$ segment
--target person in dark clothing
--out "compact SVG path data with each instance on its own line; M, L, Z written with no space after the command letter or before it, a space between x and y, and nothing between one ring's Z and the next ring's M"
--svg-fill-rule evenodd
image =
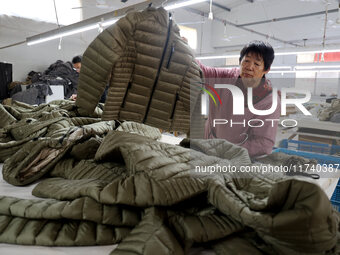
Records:
M76 70L79 74L81 67L82 56L81 55L77 55L79 56L75 56L72 60L72 63L75 70Z
M73 57L72 62L73 67L76 71L76 72L80 73L81 66L82 56L80 55L76 55L78 56ZM71 100L76 100L77 96L77 94L72 94L70 97Z

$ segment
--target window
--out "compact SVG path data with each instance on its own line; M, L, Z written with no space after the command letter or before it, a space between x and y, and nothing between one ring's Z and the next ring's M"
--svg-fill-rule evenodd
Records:
M179 24L180 31L180 35L183 37L187 38L189 46L193 49L197 49L197 31L196 29L184 26L180 26Z
M9 1L0 1L0 15L3 14L11 16L15 16L20 17L53 23L57 23L56 18L53 0L11 0ZM81 8L73 9L72 8L81 6L81 0L55 0L59 22L62 25L67 25L78 22L82 19L82 12Z
M226 58L226 60L225 65L228 66L239 66L239 58L237 57L233 58Z
M336 95L338 91L339 77L339 73L337 72L318 72L317 75L316 85L315 94L317 95L332 96Z
M310 53L306 54L297 54L297 61L295 61L299 64L306 63L314 63L315 58L315 54L313 53Z
M320 96L332 96L336 95L338 91L339 81L339 73L337 72L310 71L297 71L296 76L295 87L300 89L309 90L313 95Z
M315 94L314 90L315 86L315 80L316 76L314 71L297 71L296 73L295 88L297 88L310 91L313 94Z

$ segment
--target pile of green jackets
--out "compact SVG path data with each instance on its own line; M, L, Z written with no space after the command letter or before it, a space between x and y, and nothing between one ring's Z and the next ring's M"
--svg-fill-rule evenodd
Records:
M262 174L249 173L242 175L229 172L213 173L196 170L215 165L238 167L252 164L246 150L222 140L204 140L186 139L179 145L170 145L156 141L160 136L159 130L145 125L132 122L100 121L101 109L96 107L96 117L80 117L74 102L62 100L35 107L15 102L10 106L0 106L1 127L0 132L0 160L4 161L3 176L6 181L14 185L24 185L40 180L32 194L45 199L29 200L4 196L0 198L0 242L17 244L58 246L99 245L119 243L117 247L111 254L183 254L194 245L209 245L219 254L334 254L338 252L339 217L325 194L317 185L280 174Z

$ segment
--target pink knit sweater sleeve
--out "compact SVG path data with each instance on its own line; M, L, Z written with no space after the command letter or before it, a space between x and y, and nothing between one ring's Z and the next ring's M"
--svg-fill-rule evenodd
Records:
M233 78L238 76L237 69L218 68L214 67L209 67L204 65L198 60L196 60L204 74L204 78Z

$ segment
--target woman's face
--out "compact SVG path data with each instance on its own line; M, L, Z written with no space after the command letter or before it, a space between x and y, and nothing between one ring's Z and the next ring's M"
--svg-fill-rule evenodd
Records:
M260 84L262 76L268 73L270 69L269 69L265 71L264 68L264 63L263 58L255 53L250 52L246 55L245 55L241 61L240 66L240 76L245 87L250 87L255 88Z

